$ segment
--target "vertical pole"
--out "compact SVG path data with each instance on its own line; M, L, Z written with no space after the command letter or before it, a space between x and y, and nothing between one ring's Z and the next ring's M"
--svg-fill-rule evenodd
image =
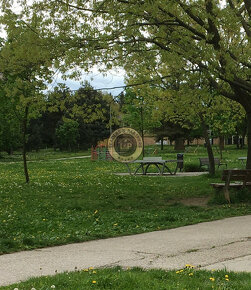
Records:
M142 154L143 152L143 157L145 156L145 152L144 139L144 127L143 112L143 103L140 108L141 120L141 133L143 145L143 149Z

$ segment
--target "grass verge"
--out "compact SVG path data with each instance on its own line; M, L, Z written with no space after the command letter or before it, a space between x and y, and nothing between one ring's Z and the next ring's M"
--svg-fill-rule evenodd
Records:
M4 290L16 289L21 290L34 289L38 290L61 289L108 289L125 290L140 289L144 290L149 289L153 290L168 289L172 290L177 289L196 289L200 290L215 289L231 289L246 290L251 289L251 273L238 273L222 271L207 271L195 270L188 266L187 268L177 271L152 270L146 271L136 268L125 270L120 268L106 269L93 269L91 268L73 272L60 274L53 276L49 276L31 279L25 282L5 287L0 288Z

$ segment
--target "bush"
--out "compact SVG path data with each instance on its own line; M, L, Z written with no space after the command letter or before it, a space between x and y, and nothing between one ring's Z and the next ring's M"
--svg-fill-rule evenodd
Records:
M184 171L187 172L197 172L206 171L202 168L200 168L199 164L195 163L190 163L186 164L185 162L184 167Z

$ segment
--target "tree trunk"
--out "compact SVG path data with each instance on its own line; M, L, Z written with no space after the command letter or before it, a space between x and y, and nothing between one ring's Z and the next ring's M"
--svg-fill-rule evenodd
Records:
M237 149L240 149L239 142L239 135L236 135L235 138L236 145Z
M26 152L27 154L26 141L27 128L28 116L28 106L26 106L25 109L24 117L23 122L23 158L24 172L26 183L29 183L29 176L27 164L27 157Z
M164 139L165 138L161 137L161 150L165 149L164 148Z
M246 134L244 133L242 134L241 145L241 149L243 149L245 145L245 138Z
M13 155L13 148L11 147L10 146L7 150L8 155Z
M247 112L247 141L248 149L247 158L246 169L251 169L251 111L249 112Z
M219 138L219 143L220 155L220 159L222 159L222 152L224 149L224 139L225 139L223 135L220 135Z
M181 138L177 138L175 139L175 143L174 150L177 151L183 151L185 150L184 139L185 138L179 137Z
M208 132L208 127L205 123L204 120L201 119L202 121L203 134L205 139L206 146L209 160L209 172L211 175L215 175L215 167L214 156Z

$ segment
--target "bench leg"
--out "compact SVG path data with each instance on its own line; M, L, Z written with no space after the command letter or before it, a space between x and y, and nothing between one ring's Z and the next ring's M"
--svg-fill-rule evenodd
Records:
M138 168L135 170L134 175L136 175L139 170L142 169L142 173L144 176L145 172L144 169L143 164L140 164Z
M126 166L128 170L130 176L131 174L132 176L132 173L128 164L129 163L125 163Z
M229 203L231 203L230 198L229 191L228 187L224 187L223 189L225 198Z

